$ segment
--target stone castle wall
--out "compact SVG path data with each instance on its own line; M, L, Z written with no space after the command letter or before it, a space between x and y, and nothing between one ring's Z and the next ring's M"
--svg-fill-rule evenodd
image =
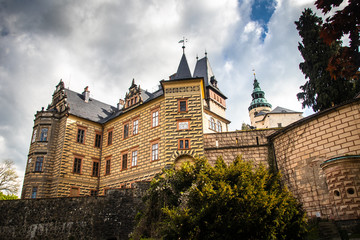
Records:
M135 218L137 211L142 205L142 197L148 188L148 183L137 183L133 189L110 190L107 196L95 197L74 197L20 200L4 201L0 201L0 210L1 214L0 223L0 239L4 240L21 239L46 239L50 240L55 239L92 239L96 240L109 239L129 239L129 235L135 227Z
M360 176L358 171L360 164L360 99L356 99L351 102L323 111L301 120L271 135L269 139L273 142L276 163L283 176L284 181L291 191L300 201L310 217L323 217L339 220L360 218ZM336 167L323 163L331 159L344 158L350 160L342 162L337 161ZM353 188L352 194L345 193L347 188ZM338 195L335 203L334 198L334 194ZM336 190L340 192L333 192Z
M267 138L270 135L276 131L276 129L265 129L261 130L257 130L239 131L219 133L209 134L204 134L204 141L205 155L210 163L214 164L218 157L221 156L227 164L228 163L232 162L236 157L241 155L243 159L248 161L252 161L256 164L262 163L263 164L268 165L269 144Z

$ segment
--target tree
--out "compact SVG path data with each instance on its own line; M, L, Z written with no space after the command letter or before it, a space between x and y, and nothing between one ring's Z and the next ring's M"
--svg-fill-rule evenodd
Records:
M9 160L4 160L0 165L0 192L5 192L9 194L16 194L18 191L19 186L18 179L18 175L17 175L13 165L13 161Z
M360 1L356 0L348 0L347 5L341 10L336 11L333 15L327 18L321 30L320 35L328 45L332 44L333 42L338 41L345 35L349 34L350 43L350 47L344 47L335 55L330 59L328 68L333 78L342 77L356 81L357 89L359 92L359 78L360 56L359 51L360 37L359 33L360 17ZM326 14L330 12L332 8L341 6L339 5L343 3L343 0L317 0L315 3L316 7Z
M145 201L145 208L140 216L132 237L136 239L143 237L149 237L157 239L294 239L302 239L305 233L306 222L304 213L299 204L285 187L280 184L280 174L270 174L264 166L256 167L238 157L228 167L220 157L213 168L205 159L197 159L194 165L184 164L180 170L166 170L159 176L153 179Z
M322 19L314 14L311 9L305 9L299 19L295 23L300 36L302 37L302 43L299 43L298 48L304 60L299 66L308 81L302 86L299 88L303 91L297 94L298 100L302 101L302 107L310 106L315 111L326 109L334 105L353 98L356 92L352 82L342 77L336 78L332 78L328 69L328 64L331 58L337 54L342 49L341 42L337 41L332 42L330 45L326 44L320 36L320 32L322 28Z
M19 198L15 195L14 194L6 195L1 192L0 193L0 200L14 200Z

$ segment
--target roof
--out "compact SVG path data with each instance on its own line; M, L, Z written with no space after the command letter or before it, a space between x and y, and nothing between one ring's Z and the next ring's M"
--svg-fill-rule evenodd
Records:
M267 137L267 138L272 139L277 136L287 132L297 127L313 120L336 110L343 107L344 106L352 104L359 104L360 102L360 98L355 98L350 100L349 100L342 103L321 111L315 113L299 120L294 122L283 128L279 130Z
M69 89L64 89L69 107L70 108L69 113L76 116L99 123L102 123L116 111L118 111L116 107L101 102L92 98L90 98L88 102L84 102L84 95L73 91Z
M269 113L271 114L276 114L291 113L301 113L303 112L299 112L291 110L281 107L278 106Z
M193 77L195 78L198 77L202 77L204 80L205 86L207 89L210 88L213 90L225 99L227 99L227 98L220 90L217 86L217 84L213 85L211 79L216 80L214 75L209 61L206 55L205 57L197 61L194 71Z
M188 63L186 57L184 53L183 53L176 75L175 74L174 79L181 79L192 78Z
M141 89L140 88L141 93L142 94L140 94L143 101L142 105L143 104L150 101L163 95L164 93L162 89L160 89L152 93L151 93L145 90ZM127 110L123 111L124 110L116 110L116 112L115 112L102 122L104 123L113 119L123 114L124 112L128 112ZM130 108L129 110L136 108L135 106L134 108ZM140 105L142 104L138 105L136 106L142 106Z
M202 77L204 78L205 86L206 87L210 85L210 78L214 76L213 72L207 57L205 55L205 57L197 61L194 71L193 77Z

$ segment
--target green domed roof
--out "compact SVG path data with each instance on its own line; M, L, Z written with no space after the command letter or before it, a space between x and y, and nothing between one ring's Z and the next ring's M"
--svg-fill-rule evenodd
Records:
M259 107L267 107L271 108L272 106L270 103L269 104L265 98L265 94L264 91L262 91L256 78L254 80L254 85L253 83L254 88L252 94L251 93L252 99L252 101L248 109L249 111L254 108Z

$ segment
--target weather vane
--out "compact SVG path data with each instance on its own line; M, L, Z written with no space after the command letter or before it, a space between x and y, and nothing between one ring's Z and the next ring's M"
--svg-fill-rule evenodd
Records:
M182 49L183 47L183 54L184 52L185 46L185 42L189 41L184 37L182 37L184 38L177 43L182 43L183 44Z
M252 69L254 77L254 81L256 78L255 69Z

